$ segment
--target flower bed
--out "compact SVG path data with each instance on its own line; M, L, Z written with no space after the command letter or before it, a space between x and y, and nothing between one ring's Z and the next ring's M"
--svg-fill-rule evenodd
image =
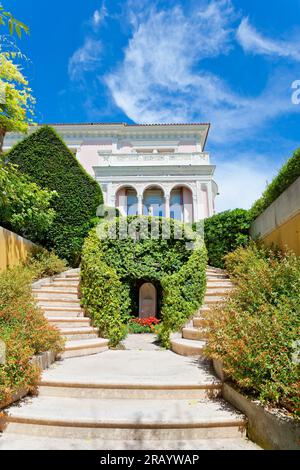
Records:
M146 318L135 318L131 319L128 323L128 332L131 333L141 334L142 333L151 333L156 332L156 327L159 325L160 321L155 317L150 317Z

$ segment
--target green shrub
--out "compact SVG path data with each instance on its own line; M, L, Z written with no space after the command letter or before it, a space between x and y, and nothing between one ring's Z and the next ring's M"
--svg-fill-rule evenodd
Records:
M50 229L54 220L55 212L50 206L57 193L46 189L42 189L27 176L18 171L14 165L6 164L0 159L0 225L5 228L13 231L29 239L34 242L42 240Z
M47 248L54 248L56 252L61 258L65 258L73 265L77 265L79 261L83 240L93 225L93 221L98 207L103 201L101 190L99 186L85 171L58 135L52 128L44 126L15 146L5 156L7 160L19 166L19 170L28 175L41 187L56 191L58 195L53 202L52 206L56 213L54 222L45 241Z
M162 279L162 284L164 295L162 311L162 316L163 320L161 328L159 330L159 337L164 345L169 347L169 343L170 333L180 330L186 322L197 310L203 303L206 287L206 272L207 258L206 251L203 245L201 245L193 251L188 261L183 265L179 271Z
M209 357L223 360L225 373L240 389L253 397L260 399L264 403L284 407L296 415L300 413L299 375L300 367L294 357L297 353L297 339L299 352L300 306L300 259L291 254L274 253L267 249L252 244L247 248L241 248L226 257L226 265L237 287L224 306L213 309L206 315L209 327L209 332L206 353Z
M115 270L107 265L103 260L98 237L94 229L84 243L81 266L81 285L82 303L86 310L86 312L93 320L94 325L98 327L101 336L109 338L111 346L115 346L123 339L126 334L126 328L122 318L122 285Z
M63 350L63 342L57 329L49 324L41 311L37 306L32 294L31 286L32 282L50 271L53 273L62 266L54 255L48 255L50 260L46 261L46 255L44 252L40 265L36 258L33 262L12 268L0 274L0 338L6 345L6 362L0 366L0 408L8 404L14 394L21 389L25 389L32 393L36 390L41 371L30 362L33 355L50 350L57 352Z
M101 240L97 235L97 231L93 230L84 245L82 261L82 290L83 304L104 336L108 336L112 344L116 344L125 332L121 326L128 322L132 313L137 311L135 295L143 282L152 282L163 299L160 299L162 320L165 327L159 328L163 333L160 337L167 346L170 333L181 327L186 320L201 304L204 296L206 257L205 250L198 239L196 248L193 252L186 244L197 235L189 228L175 221L170 220L168 233L164 234L165 226L162 222L167 219L144 217L129 217L127 218L117 218L110 221L101 223L98 228L102 233ZM123 232L129 223L129 233L137 233L137 240ZM153 227L158 236L154 238L149 237L150 231ZM172 298L176 295L177 301L171 306ZM113 335L109 330L113 324ZM120 326L120 334L117 333ZM177 285L182 282L182 286Z
M204 233L205 243L208 254L208 260L210 265L215 267L224 268L224 256L233 251L240 246L246 246L250 240L249 233L251 219L248 211L240 209L236 209L231 211L226 211L215 215L205 220L204 225Z
M250 213L253 220L257 217L279 197L300 175L300 149L298 149L288 161L284 165L281 169L278 174L268 186L264 192L261 198L257 200L251 208Z

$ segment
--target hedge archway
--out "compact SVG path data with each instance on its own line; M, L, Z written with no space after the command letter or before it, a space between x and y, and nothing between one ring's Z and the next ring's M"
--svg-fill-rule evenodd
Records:
M116 218L107 222L102 222L97 228L92 230L85 242L82 255L81 280L82 301L84 306L103 336L109 338L112 345L116 345L125 335L125 325L133 313L134 300L132 294L134 287L142 282L149 282L157 286L160 296L161 316L162 322L159 335L164 345L168 345L170 332L178 330L203 302L206 283L205 269L207 261L205 248L201 237L188 226L176 221L163 218L134 216L125 218Z

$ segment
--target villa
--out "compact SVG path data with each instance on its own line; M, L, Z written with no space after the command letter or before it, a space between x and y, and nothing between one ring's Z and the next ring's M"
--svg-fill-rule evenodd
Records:
M89 124L58 124L52 125L63 139L88 173L101 185L105 205L118 208L122 215L149 215L169 217L189 223L199 221L214 214L214 202L219 189L213 179L215 166L210 164L210 155L205 150L210 124L177 124L135 125L120 123L109 123L103 124L91 123ZM4 149L7 150L24 137L11 133L6 136ZM31 127L30 132L36 131L37 127Z

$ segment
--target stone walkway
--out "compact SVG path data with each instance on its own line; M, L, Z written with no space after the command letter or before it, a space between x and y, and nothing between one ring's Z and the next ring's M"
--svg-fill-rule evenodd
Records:
M0 449L120 449L161 449L177 450L184 449L258 449L255 445L246 439L243 430L245 422L244 416L237 412L220 397L221 384L213 374L208 363L198 358L181 356L156 346L154 335L129 335L124 342L125 350L109 350L100 354L66 359L56 363L43 374L38 397L26 399L9 410L10 422L0 441Z
M126 350L144 350L142 351L148 350L146 351L162 350L162 348L157 344L157 340L156 335L152 334L131 334L126 337L126 338L122 343L122 344Z

